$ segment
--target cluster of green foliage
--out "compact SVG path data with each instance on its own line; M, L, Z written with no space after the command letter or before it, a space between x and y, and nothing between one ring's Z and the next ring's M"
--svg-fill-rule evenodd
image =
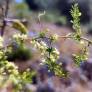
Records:
M12 61L20 60L21 61L26 61L31 59L32 58L32 54L31 49L28 48L25 44L24 40L26 39L27 35L22 34L20 35L21 34L17 34L13 36L13 41L11 45L10 47L9 45L7 52L6 51L7 59L7 60Z
M1 46L0 49L1 47L0 52L0 89L2 89L8 87L10 85L12 85L12 88L13 92L20 92L24 89L23 88L26 84L27 83L31 83L32 81L32 77L34 74L34 72L32 71L29 70L31 69L28 69L21 73L22 72L19 72L18 68L13 62L9 62L7 59L6 50L2 49L2 47L3 45L1 45ZM2 38L0 38L0 44L3 44L2 43Z
M30 49L27 48L25 44L25 41L27 37L27 31L23 24L21 22L17 21L13 21L13 27L20 31L20 33L16 34L13 35L11 39L11 43L8 43L10 44L6 47L3 46L4 39L2 39L4 38L0 36L0 90L3 89L7 89L8 86L12 85L11 91L12 90L14 92L22 92L25 88L26 90L25 86L27 83L31 83L32 81L32 76L36 74L35 73L33 70L28 69L22 72L20 72L18 67L16 67L18 66L13 63L15 62L11 62L9 61L21 60L19 61L23 60L25 61L30 59L32 56L32 52L31 54Z
M10 61L18 59L21 60L21 59L26 60L31 59L29 58L33 56L31 56L30 49L27 48L25 44L25 40L29 39L28 38L27 34L27 30L23 24L19 21L17 20L13 20L12 23L12 27L20 31L20 33L18 34L13 35L13 37L11 39L12 43L5 49L3 45L3 37L0 37L0 88L6 87L11 83L12 83L14 92L22 92L22 91L27 83L31 83L32 80L31 79L35 72L31 71L28 69L25 71L21 73L18 71L18 67L12 62L8 62ZM55 34L56 35L53 35L47 36L45 32L40 32L39 35L38 35L31 40L31 44L40 51L41 55L41 65L47 65L48 67L48 71L50 71L54 72L54 74L60 77L66 77L68 74L68 72L64 71L62 67L62 63L57 64L59 63L55 62L59 59L60 53L56 47L54 46L54 42L58 40L59 38L59 36ZM82 54L74 55L75 64L79 66L81 62L82 61L86 60L87 56L87 48L85 47L85 38L84 40L81 36L80 19L81 14L78 7L78 4L74 4L72 7L71 14L73 18L73 20L72 21L74 30L76 30L76 32L72 34L65 36L65 38L71 38L75 40L80 44L83 39L84 45L83 43L84 48ZM89 44L89 40L87 40Z
M59 64L56 62L59 58L60 54L58 50L58 49L53 46L54 42L56 42L58 39L58 35L55 34L55 35L46 36L45 33L46 32L39 32L41 33L37 36L39 37L33 38L33 40L31 42L35 48L36 47L41 53L42 59L40 64L43 65L44 65L44 64L48 66L48 70L50 73L50 71L54 72L54 74L61 77L61 76L65 77L66 76L63 72L62 67L62 63Z
M55 74L56 75L66 77L68 74L68 72L63 71L62 67L62 63L59 64L56 62L59 58L60 53L59 52L53 45L56 40L60 38L55 34L56 35L51 35L48 37L44 34L46 34L45 32L41 32L38 36L39 37L33 38L33 40L31 42L34 46L35 47L41 51L42 59L42 60L41 64L45 64L48 65L49 71L53 71ZM81 62L87 60L88 58L87 59L88 53L88 48L85 43L86 42L88 41L88 43L91 41L87 40L84 40L86 39L82 37L81 32L80 19L81 13L78 7L78 4L75 3L72 7L71 11L70 12L73 19L74 20L71 20L72 25L73 23L73 29L76 31L73 33L69 34L65 36L65 38L69 38L73 39L79 43L81 46L81 43L83 47L82 49L82 53L77 54L73 54L73 57L76 65L79 66Z
M74 60L76 65L79 66L81 62L87 60L88 58L87 59L88 54L87 56L88 52L88 48L86 44L86 40L82 38L82 33L80 23L80 18L82 14L81 13L78 7L78 5L76 2L72 7L72 8L70 12L71 12L71 17L72 15L73 20L71 20L72 25L73 23L73 28L75 31L75 33L71 34L71 36L74 40L78 41L79 44L83 46L82 48L82 52L78 54L73 54ZM88 44L90 43L89 41Z

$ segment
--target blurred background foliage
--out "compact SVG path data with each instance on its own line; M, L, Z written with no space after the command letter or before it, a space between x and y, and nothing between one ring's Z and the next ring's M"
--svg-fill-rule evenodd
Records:
M71 18L70 13L71 5L73 2L73 0L54 0L54 3L53 0L25 0L25 1L28 5L31 11L41 11L45 10L48 11L56 13L54 14L59 14L62 18L62 16L66 16L67 20L69 21ZM79 4L80 9L82 13L81 21L82 23L86 23L90 21L90 8L89 3L90 5L90 0L76 0ZM52 16L53 18L54 13Z
M70 11L72 3L73 5L73 0L53 0L55 1L51 0L13 0L11 1L12 11L13 11L12 14L10 12L10 15L13 15L11 16L17 18L21 19L26 18L29 20L29 19L33 21L32 19L36 19L37 21L36 17L37 18L39 12L47 11L46 12L45 16L43 16L42 21L54 23L58 25L67 25L71 26L70 22L71 18ZM81 24L87 27L89 31L91 30L91 26L92 14L91 16L92 9L91 5L92 1L90 0L76 0L74 1L78 2L80 10L82 13L81 20ZM4 1L0 0L2 2Z

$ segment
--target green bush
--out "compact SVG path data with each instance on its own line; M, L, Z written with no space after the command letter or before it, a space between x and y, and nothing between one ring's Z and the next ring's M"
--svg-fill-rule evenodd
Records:
M7 52L6 54L8 62L9 61L13 61L17 60L24 61L28 60L32 58L32 51L31 53L30 49L27 49L29 48L19 46L16 50L12 50L11 52Z

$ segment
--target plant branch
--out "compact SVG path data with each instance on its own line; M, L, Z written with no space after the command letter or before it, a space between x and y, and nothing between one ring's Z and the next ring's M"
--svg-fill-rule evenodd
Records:
M6 18L7 18L9 7L9 0L6 0L6 6L5 4L6 8L5 6L5 11L3 15L3 24L1 30L1 36L5 35L4 34L5 29L6 25L5 17Z
M81 40L84 40L91 44L92 44L92 41L84 37L80 37ZM59 38L67 38L65 39L70 38L75 38L73 36L69 36L65 35L67 36L59 36Z

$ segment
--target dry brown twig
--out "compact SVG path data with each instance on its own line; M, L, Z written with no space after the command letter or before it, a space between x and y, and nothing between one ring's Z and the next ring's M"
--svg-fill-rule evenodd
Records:
M9 4L10 0L4 0L6 1L5 5L6 3L5 8L4 10L3 8L3 14L4 12L3 16L3 20L2 18L3 24L1 28L1 36L5 35L4 34L5 29L6 25L5 17L6 19L7 17L9 8Z
M92 44L92 41L84 37L80 37L80 39L86 41L90 44ZM73 36L69 36L65 35L66 36L59 36L59 38L67 38L65 39L71 38L75 38Z

